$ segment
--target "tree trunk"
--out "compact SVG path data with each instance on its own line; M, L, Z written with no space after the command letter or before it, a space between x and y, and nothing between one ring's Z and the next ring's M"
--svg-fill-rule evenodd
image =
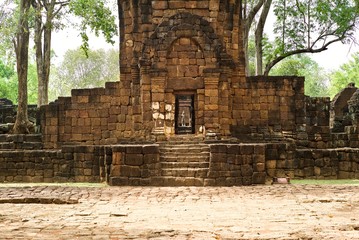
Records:
M48 87L50 71L51 59L51 47L52 27L52 23L54 16L54 7L57 2L53 0L49 3L44 2L40 4L41 0L35 5L36 9L35 34L36 61L37 65L38 87L38 107L48 104ZM42 5L46 5L46 21L44 25L42 22L42 17L41 13L43 8Z
M35 45L35 53L37 70L38 86L38 107L40 107L42 102L43 82L42 75L43 77L43 67L42 69L43 64L42 43L42 30L43 26L42 21L42 16L41 12L43 7L39 4L41 3L37 3L33 5L35 9L36 12L35 17L34 41Z
M27 79L28 69L28 58L29 38L28 15L29 10L30 6L30 0L20 0L20 7L18 27L16 35L16 39L14 39L14 44L16 56L18 79L18 104L17 115L16 119L12 133L25 134L30 132L30 128L31 124L28 119L27 107L28 107Z
M272 0L267 0L263 6L262 12L255 32L255 37L256 57L256 75L262 75L263 73L263 35L265 23L272 3Z
M242 15L242 19L244 23L243 32L243 41L245 62L246 76L250 75L249 66L248 46L249 36L250 29L253 23L255 17L265 2L265 0L258 0L257 4L249 11L248 16L246 12L247 7L247 3L246 1L242 2L243 6L242 9L244 13Z

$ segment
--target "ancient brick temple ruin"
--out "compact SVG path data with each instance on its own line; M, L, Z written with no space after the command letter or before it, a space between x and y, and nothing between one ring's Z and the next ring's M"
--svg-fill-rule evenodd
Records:
M96 182L105 181L112 185L195 185L199 186L218 185L223 186L261 184L274 177L333 179L342 178L359 178L359 134L357 128L359 117L359 92L355 86L348 86L332 102L327 98L311 98L304 95L304 77L246 77L239 1L209 0L188 1L184 0L141 0L137 1L121 0L119 9L120 23L120 81L106 83L104 88L72 90L72 97L61 97L55 102L42 108L41 136L22 135L18 136L4 135L0 137L4 150L0 152L0 181L85 181ZM41 148L36 150L32 142L41 142Z

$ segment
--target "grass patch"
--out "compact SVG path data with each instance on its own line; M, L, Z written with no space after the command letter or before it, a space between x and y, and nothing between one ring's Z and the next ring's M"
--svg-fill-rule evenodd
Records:
M67 187L92 187L96 188L107 187L109 186L105 183L97 183L75 182L67 183L0 183L0 188L19 187L19 188L24 187L31 187L48 186Z
M293 184L312 185L359 185L359 180L357 179L350 179L332 180L322 180L308 179L305 179L301 180L291 180L290 182Z

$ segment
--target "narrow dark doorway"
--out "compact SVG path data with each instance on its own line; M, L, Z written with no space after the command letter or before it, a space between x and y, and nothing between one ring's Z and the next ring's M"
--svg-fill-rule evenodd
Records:
M182 94L184 95L176 95L176 99L175 120L175 133L178 134L194 134L195 132L195 124L194 99L194 95L186 95Z

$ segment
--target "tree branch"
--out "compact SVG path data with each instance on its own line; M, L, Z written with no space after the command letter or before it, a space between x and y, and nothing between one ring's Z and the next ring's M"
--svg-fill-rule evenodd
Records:
M294 51L290 51L279 56L272 61L266 65L266 68L264 74L266 76L268 76L269 73L272 68L278 63L284 59L290 56L298 54L307 53L318 53L327 50L329 45L334 44L332 43L338 42L342 40L342 38L338 38L333 40L332 40L327 43L321 47L317 49L309 48L293 50Z
M259 0L259 2L253 7L249 13L247 18L245 19L246 23L246 28L248 28L249 29L252 23L254 18L260 9L263 5L266 0Z

